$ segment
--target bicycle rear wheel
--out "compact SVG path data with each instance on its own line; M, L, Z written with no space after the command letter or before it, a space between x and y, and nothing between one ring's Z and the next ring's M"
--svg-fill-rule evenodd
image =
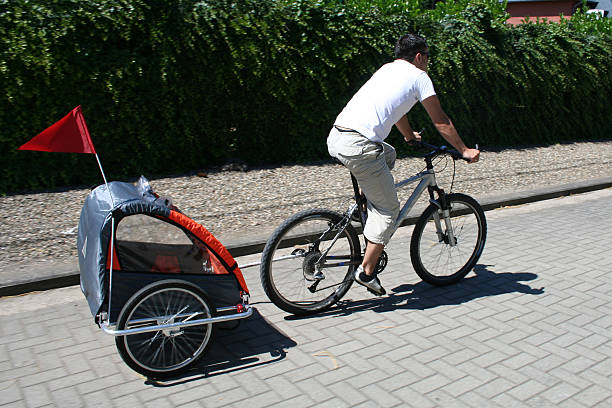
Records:
M410 250L412 264L419 277L430 284L442 286L458 282L474 267L484 249L487 229L484 212L476 200L464 194L448 194L447 198L450 208L450 215L449 219L452 226L452 234L449 234L442 212L435 204L428 206L416 223L412 236ZM436 226L435 215L439 216L440 232ZM455 245L451 245L451 236L454 241Z
M340 300L353 283L352 274L361 261L360 242L354 229L349 223L343 230L338 227L344 216L336 212L322 209L314 209L299 212L284 222L273 234L266 243L262 256L260 275L264 290L269 299L279 308L290 313L303 315L320 312L330 307Z

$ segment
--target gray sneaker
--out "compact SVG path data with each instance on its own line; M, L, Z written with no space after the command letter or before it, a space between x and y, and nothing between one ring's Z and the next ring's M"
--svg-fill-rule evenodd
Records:
M381 285L380 281L377 277L373 277L371 280L367 281L362 279L364 277L360 276L363 272L363 267L360 265L355 271L353 276L355 281L368 289L372 293L378 296L386 295L385 289Z

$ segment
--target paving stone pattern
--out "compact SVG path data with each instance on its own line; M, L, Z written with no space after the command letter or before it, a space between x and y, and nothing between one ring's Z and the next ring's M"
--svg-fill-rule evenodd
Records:
M489 232L485 251L474 273L455 286L438 289L419 281L411 266L408 252L410 228L401 229L388 248L390 263L380 278L390 295L377 299L355 284L342 303L327 313L307 318L292 318L268 302L260 287L257 267L244 271L258 312L234 331L220 331L207 358L189 375L164 383L151 383L127 368L116 351L113 338L97 329L77 286L0 300L0 406L50 406L245 407L310 407L324 404L328 407L612 407L612 253L612 189L600 191L487 212ZM259 257L255 255L238 260L242 265Z

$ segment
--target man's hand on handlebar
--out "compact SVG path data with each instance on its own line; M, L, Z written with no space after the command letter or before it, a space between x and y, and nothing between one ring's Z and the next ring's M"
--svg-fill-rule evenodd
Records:
M470 163L474 163L479 161L480 150L476 149L466 148L462 153L463 158Z
M417 132L413 131L412 133L413 133L411 138L404 138L406 142L411 143L421 142L421 132Z
M462 158L469 163L474 163L479 161L480 155L480 151L477 143L475 149L468 148L463 145L464 148L462 153L453 150L451 151L445 146L440 147L428 144L422 141L421 136L425 129L423 129L419 132L413 132L413 138L405 138L406 142L412 145L417 145L438 151L439 150L443 150L449 152L456 159Z

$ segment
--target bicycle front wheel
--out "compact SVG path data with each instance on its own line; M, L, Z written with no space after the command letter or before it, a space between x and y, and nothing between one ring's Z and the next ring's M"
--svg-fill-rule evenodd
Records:
M279 308L290 313L303 315L320 312L330 307L340 300L353 283L352 274L361 261L360 242L354 229L349 222L343 230L342 225L343 216L337 212L321 209L314 209L300 212L285 221L273 234L267 242L263 252L260 273L263 288L269 299Z
M450 194L446 197L449 203L450 213L447 221L444 217L442 211L434 204L429 205L416 223L412 236L410 250L412 264L416 272L421 279L433 285L442 286L455 283L467 275L477 262L484 248L487 229L484 212L476 200L464 194Z

